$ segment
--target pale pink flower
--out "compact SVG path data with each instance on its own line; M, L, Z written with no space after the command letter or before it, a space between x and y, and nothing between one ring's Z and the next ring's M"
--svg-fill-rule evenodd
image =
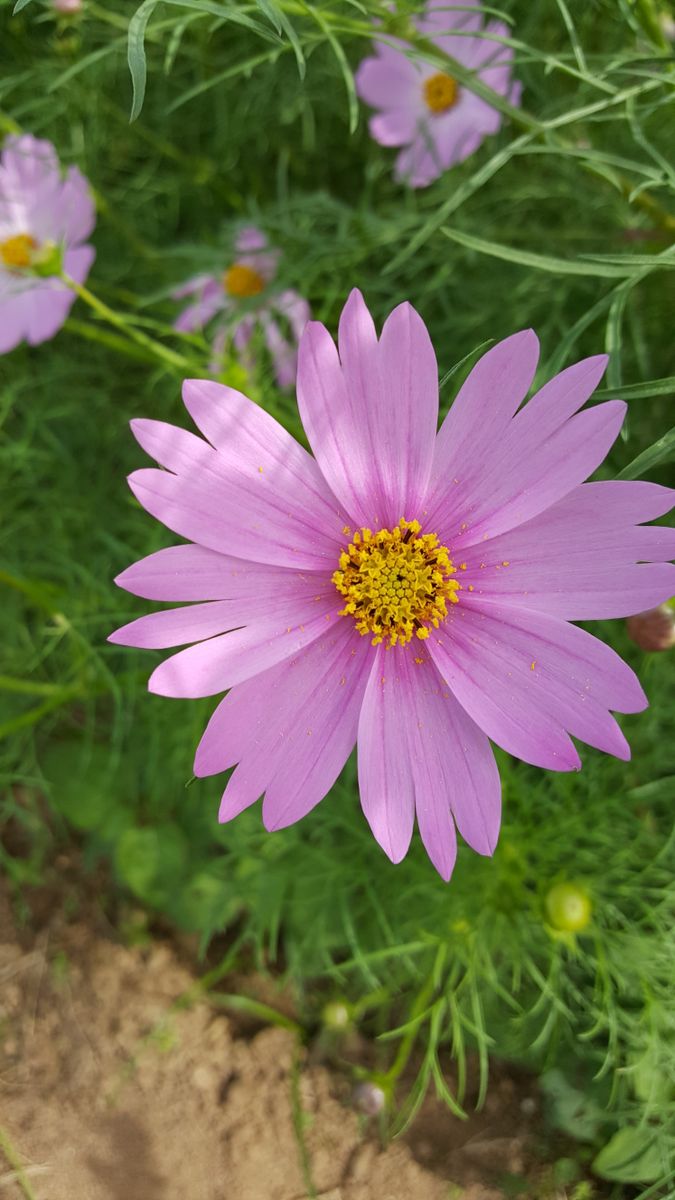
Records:
M307 301L292 289L275 290L271 287L277 272L279 252L269 248L265 235L254 227L245 227L236 237L234 261L219 275L202 274L193 278L172 293L176 300L190 295L197 298L181 313L174 326L181 332L192 332L208 325L218 313L226 316L216 325L212 344L213 354L212 369L216 372L220 368L226 348L232 344L245 366L253 367L252 340L256 330L260 329L273 362L278 385L282 388L291 387L295 381L297 365L297 347L301 334L311 315Z
M22 135L6 138L0 158L0 353L8 352L24 339L32 346L53 337L65 321L76 296L56 275L45 274L53 259L61 259L65 270L77 283L84 283L95 255L93 247L85 243L95 225L94 203L87 181L77 168L71 166L63 175L54 148L49 142Z
M497 132L502 120L500 112L437 66L409 57L410 48L400 41L396 46L378 40L374 45L376 55L362 61L355 75L357 91L364 102L381 111L370 119L369 126L373 138L384 146L404 146L396 160L394 177L416 188L425 187L451 166L464 160L475 151L486 136ZM443 51L474 72L489 87L515 104L520 100L520 84L511 81L512 49L493 39L510 35L507 26L498 21L484 22L477 0L467 0L460 6L441 0L430 0L421 17L413 19L418 31Z

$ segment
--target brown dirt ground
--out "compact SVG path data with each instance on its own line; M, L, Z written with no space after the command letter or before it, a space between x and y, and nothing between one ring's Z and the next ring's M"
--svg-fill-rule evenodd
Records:
M296 1089L314 1193L303 1173L291 1084L297 1052L293 1035L284 1029L266 1027L244 1037L240 1026L202 1000L180 1011L171 1006L196 979L170 943L128 948L89 921L68 922L56 911L36 932L17 934L7 899L0 898L0 1124L24 1170L23 1184L0 1149L0 1197L4 1200L218 1200L302 1200L314 1194L324 1200L500 1200L499 1176L526 1171L539 1116L531 1086L502 1075L492 1086L483 1112L462 1123L431 1099L426 1102L409 1135L383 1148L375 1128L349 1106L349 1086L310 1053L304 1055Z

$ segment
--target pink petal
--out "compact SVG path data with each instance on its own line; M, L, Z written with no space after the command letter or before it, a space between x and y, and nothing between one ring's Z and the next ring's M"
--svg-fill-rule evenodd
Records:
M409 714L409 689L397 670L395 662L382 646L377 646L358 725L358 770L360 797L363 810L375 838L392 862L398 863L406 856L412 836L415 807L415 798L413 766L405 732Z
M303 423L322 472L356 524L376 529L396 522L420 503L429 473L438 411L437 371L434 353L424 323L409 305L401 305L389 317L378 345L372 320L359 292L353 291L342 313L339 336L340 360L326 330L315 322L309 324L301 341L298 374L298 403Z
M468 471L479 468L484 455L501 441L516 410L525 397L533 380L539 353L538 339L532 330L526 330L509 337L487 351L478 361L463 384L437 435L427 508L436 511L442 503L444 513L448 504L447 493L452 494Z
M293 580L286 582L285 595L273 590L258 594L201 603L154 613L141 617L124 626L109 636L108 641L118 644L146 648L163 648L197 642L240 627L254 625L279 617L283 621L289 620L289 612L295 607L306 608L307 604L327 596L325 580L306 576L303 582L291 572L286 572ZM332 600L332 593L328 592L328 597Z
M432 464L438 417L438 368L432 344L424 322L408 303L396 307L384 323L379 347L386 411L386 432L379 450L381 456L387 458L385 483L392 523L402 516L411 517L417 512L426 493Z
M228 600L191 605L187 607L167 610L143 616L118 629L108 637L108 641L117 644L148 649L166 648L204 640L247 623L246 617L251 613L250 603L246 614L241 602Z
M426 123L420 122L417 135L397 156L394 167L394 179L412 188L421 188L426 187L441 175L445 168L436 145L427 128Z
M235 247L238 253L254 253L266 249L268 245L266 235L258 228L254 226L245 226L240 229L235 240Z
M153 673L148 686L150 691L162 695L187 698L196 698L219 693L298 653L301 649L338 622L338 597L332 586L330 592L317 593L317 598L309 601L289 600L277 616L264 618L250 625L197 644L179 652L163 662Z
M62 186L59 202L59 228L56 235L56 240L63 240L69 245L76 245L85 241L92 234L96 221L96 214L94 200L88 181L76 167L70 167Z
M276 830L298 821L318 803L333 785L355 743L359 713L369 669L368 643L357 635L351 622L343 621L292 660L231 691L217 711L198 750L195 771L222 769L219 764L240 761L224 793L219 819L223 822L252 803L266 790L262 816L267 829Z
M464 160L477 149L486 133L494 132L499 126L499 114L483 102L477 105L471 93L463 90L459 102L448 113L439 115L428 121L426 128L427 140L439 166L444 170ZM496 125L494 118L496 113Z
M400 739L407 744L412 766L417 820L427 852L440 874L446 879L450 877L456 853L453 816L465 840L481 854L493 854L498 836L501 812L499 775L488 740L457 702L426 653L406 647L386 654L383 669L407 691L407 716L400 731Z
M372 138L383 146L396 147L408 144L415 138L417 131L418 119L415 113L404 110L390 110L369 118L369 128Z
M64 257L64 266L66 271L77 283L82 284L87 278L95 257L95 249L91 246L85 245L76 247L66 250ZM72 304L75 298L73 295L70 302Z
M25 324L23 304L17 305L13 299L2 299L0 301L0 354L7 353L15 348L23 339L25 335ZM0 286L2 281L0 276Z
M373 107L388 110L402 111L408 109L412 111L422 108L421 75L419 68L403 53L391 51L387 57L380 55L362 60L355 74L355 82L357 91L362 100Z
M333 537L336 527L341 528L344 518L315 461L270 414L236 390L208 380L186 380L183 386L183 400L193 420L203 434L218 451L220 460L231 470L246 470L249 463L262 467L261 477L272 478L276 488L297 506L311 510L319 524L325 525L328 537Z
M566 732L619 757L630 757L624 737L606 709L630 712L640 711L647 703L633 671L610 649L582 629L540 614L520 612L485 602L473 609L465 599L426 643L432 658L464 708L489 737L511 753L537 765L559 770L576 769L580 762Z
M219 448L215 450L193 434L161 422L133 421L132 429L144 448L177 475L151 470L136 471L129 479L130 487L146 510L180 535L208 548L241 558L301 569L333 568L344 540L341 530L345 520L314 462L274 419L235 391L208 381L186 381L183 394L194 417Z
M563 497L588 477L603 460L616 438L625 417L626 405L620 401L610 401L573 416L533 450L526 435L529 431L523 428L521 438L517 441L518 423L516 419L499 449L493 450L491 476L480 485L472 480L465 486L461 520L457 514L456 493L447 492L443 503L429 518L443 541L450 539L456 549L474 545L515 527L537 515Z
M454 469L442 477L435 472L435 487L427 502L430 520L457 548L475 544L530 519L570 491L597 466L615 438L626 408L618 400L574 416L593 392L606 366L606 356L596 356L568 368L546 384L510 421L485 436L474 449L465 443L463 454L455 454ZM452 455L452 443L446 443Z
M277 322L263 311L260 315L260 320L263 330L266 344L274 365L275 376L278 387L283 390L290 388L295 383L297 370L297 349L285 339Z
M167 547L135 563L116 577L115 583L135 595L151 600L181 602L228 599L237 599L253 605L261 596L272 595L289 598L298 593L298 586L323 577L291 570L249 562L191 544Z
M460 30L467 33L479 31L482 27L483 20L481 11L471 12L471 6L479 7L479 0L467 0L459 6L455 6L447 0L427 0L422 16L417 22L420 31L437 40L437 35L450 30ZM458 43L464 41L465 45L474 39L463 39L457 38Z
M220 281L208 276L200 276L174 291L173 295L175 299L185 294L198 294L198 300L185 308L174 323L174 328L180 332L193 332L204 328L216 313L227 307L227 300Z
M675 492L649 483L613 481L580 485L549 509L505 534L461 551L467 572L461 576L464 589L471 585L473 599L484 597L569 619L586 620L630 615L661 603L675 592L675 568L664 561L675 557L675 530L666 527L634 526L630 522L661 514L670 508Z
M30 345L37 345L52 338L64 324L76 295L61 285L50 286L51 281L42 281L34 288L22 294L20 301L24 308L25 333L26 339Z
M286 289L270 298L270 307L283 315L290 324L292 334L298 344L307 324L311 318L311 312L308 302L298 293L292 289Z

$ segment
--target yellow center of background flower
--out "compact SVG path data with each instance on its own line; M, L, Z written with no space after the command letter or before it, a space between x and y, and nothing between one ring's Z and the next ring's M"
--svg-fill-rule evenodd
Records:
M447 615L449 603L458 603L459 583L451 578L456 572L446 547L440 544L435 534L420 534L420 522L401 519L395 529L382 529L375 533L365 528L355 533L352 541L340 556L339 565L331 579L346 602L339 615L353 615L360 635L373 634L372 645L386 642L388 646L407 643L415 636L422 640L429 637L431 627L437 628Z
M432 113L441 113L447 111L455 105L459 97L459 86L453 78L444 73L437 73L425 80L423 89L425 102Z
M261 275L247 264L234 263L225 273L223 281L226 292L233 297L244 298L255 296L264 290L265 281Z
M37 247L37 242L29 234L18 234L0 243L0 260L7 266L11 268L24 268L30 266L33 256L33 252Z

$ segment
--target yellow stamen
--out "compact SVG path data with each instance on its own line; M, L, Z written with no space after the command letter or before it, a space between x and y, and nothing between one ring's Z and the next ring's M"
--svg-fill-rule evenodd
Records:
M234 263L225 273L223 279L223 286L228 294L237 298L247 298L257 295L264 290L265 280L254 268L242 263Z
M459 86L453 78L445 73L439 72L425 80L423 88L425 102L432 113L442 113L447 111L455 105L459 98Z
M354 533L352 541L340 555L339 566L331 579L346 602L339 615L352 615L360 635L372 634L372 644L404 645L414 637L424 641L430 636L430 627L437 628L448 614L448 603L457 603L460 584L452 578L456 571L446 547L440 544L435 533L422 534L419 522L401 519L393 529L382 529L375 533L365 528Z
M33 252L37 247L37 243L33 237L27 234L17 234L0 243L0 260L7 266L11 268L24 268L30 266L33 258Z

